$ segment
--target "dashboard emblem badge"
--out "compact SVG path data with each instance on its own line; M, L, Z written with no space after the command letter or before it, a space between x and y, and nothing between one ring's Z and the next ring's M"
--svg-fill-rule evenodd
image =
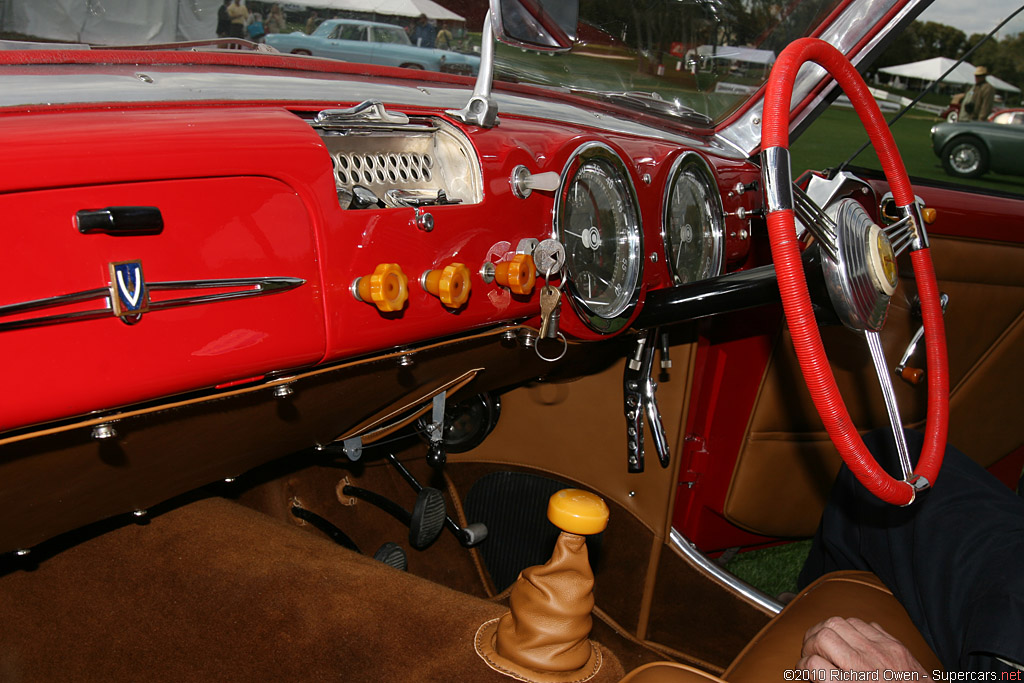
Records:
M125 323L132 324L139 321L141 315L149 309L149 292L143 277L141 261L126 261L109 264L111 296L111 304L114 315L121 318Z

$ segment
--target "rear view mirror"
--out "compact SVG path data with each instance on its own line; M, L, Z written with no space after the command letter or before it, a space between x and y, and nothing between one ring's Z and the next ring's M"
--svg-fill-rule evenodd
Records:
M556 52L570 50L577 37L578 0L491 0L491 11L495 37L502 42L519 47L536 50Z

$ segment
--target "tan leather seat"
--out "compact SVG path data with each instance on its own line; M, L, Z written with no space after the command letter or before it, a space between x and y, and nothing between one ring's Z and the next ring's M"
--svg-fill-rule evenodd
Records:
M906 646L926 670L942 669L941 663L924 640L901 605L876 576L866 572L847 571L829 574L810 585L761 630L735 659L720 678L681 664L666 662L653 663L634 670L623 679L623 683L687 683L691 681L727 681L731 683L758 683L768 680L783 680L783 672L794 667L800 657L804 633L812 626L832 616L856 617L868 622L876 622Z

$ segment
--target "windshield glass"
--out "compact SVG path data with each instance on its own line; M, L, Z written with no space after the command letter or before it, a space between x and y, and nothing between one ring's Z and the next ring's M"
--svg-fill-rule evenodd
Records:
M743 104L765 82L778 54L793 40L813 33L845 0L579 0L578 43L568 52L553 55L500 44L495 47L495 80L538 85L705 127L721 121ZM208 50L265 45L282 53L475 76L481 65L481 30L489 5L487 0L307 0L284 3L243 0L0 0L0 39L65 42L125 46L167 45L176 41L206 41ZM987 32L1016 0L994 0L969 6L954 0L936 0L930 9L882 54L878 66L896 66L940 55L951 64L972 42L983 15ZM990 65L1001 80L1015 88L1022 59L1008 47L997 56L992 48L984 47L974 61ZM907 96L924 82L911 74L871 72L873 86ZM957 86L938 89L924 105L957 104L949 99L967 89L974 76L960 74ZM997 85L994 102L1004 108L1019 102L1018 91ZM1003 43L1016 34L1003 31ZM960 30L970 20L970 31Z
M581 0L577 43L570 53L550 56L499 45L496 77L562 87L600 98L609 92L621 104L670 115L684 109L693 110L712 120L720 120L744 101L765 82L778 53L791 41L809 34L840 4L838 0L797 0L781 3L765 0L679 0L670 2L655 0Z
M840 0L638 0L580 0L578 43L566 54L541 53L503 45L496 47L495 79L552 87L671 117L697 112L699 123L721 119L740 104L764 82L779 51L793 39L809 34L839 4ZM303 0L291 3L274 3L257 0L101 0L0 0L2 38L125 46L165 45L177 41L211 41L237 39L266 44L281 52L354 62L473 75L479 72L482 26L489 4L486 0ZM213 47L235 47L223 42Z

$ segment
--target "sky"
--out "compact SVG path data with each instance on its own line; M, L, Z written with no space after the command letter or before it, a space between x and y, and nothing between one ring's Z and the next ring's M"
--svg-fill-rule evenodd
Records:
M1024 4L1024 0L936 0L920 15L919 20L937 22L958 28L969 36L974 33L987 33L1010 14ZM1024 31L1024 11L999 31L999 38Z

